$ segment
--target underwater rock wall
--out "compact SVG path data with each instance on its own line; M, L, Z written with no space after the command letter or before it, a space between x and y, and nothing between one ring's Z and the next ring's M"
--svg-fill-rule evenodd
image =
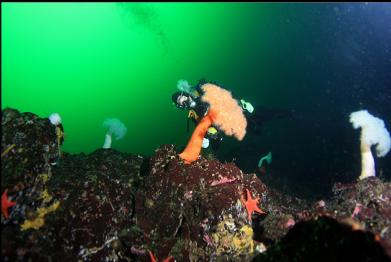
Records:
M9 200L17 204L9 208L9 218L2 217L2 258L6 261L16 261L30 258L34 261L75 261L79 259L87 260L94 259L100 261L104 258L114 261L119 259L124 248L119 238L126 233L132 222L134 199L134 186L139 183L143 157L137 155L125 154L109 149L99 149L88 155L82 154L74 155L63 153L59 154L55 129L48 119L42 119L31 113L20 114L17 110L6 109L2 113L2 152L6 151L10 144L17 145L2 156L2 192L7 191Z
M20 113L19 111L11 109L4 109L2 112L2 137L1 144L2 152L1 156L2 162L2 186L16 186L17 182L30 183L34 180L36 175L43 173L47 173L52 163L56 161L59 156L59 146L56 133L56 126L52 125L48 118L41 118L34 114L30 113ZM62 143L63 139L59 141ZM23 185L18 186L23 187Z
M369 249L359 257L374 261L388 261L386 250L391 257L391 192L390 183L385 183L376 177L349 184L336 184L333 189L333 197L313 203L269 188L254 174L244 174L234 163L222 163L215 159L201 158L190 165L183 163L173 145L161 145L151 157L118 152L112 149L98 149L90 154L70 154L59 151L64 136L59 137L58 126L52 125L48 119L6 108L2 113L2 185L2 257L4 261L30 260L35 261L153 261L249 261L290 261L294 259L300 261L322 257L336 259L342 253L346 259L358 257L353 248ZM324 242L328 234L334 234L334 243Z
M173 145L165 145L158 149L150 162L150 172L146 178L145 184L138 190L136 197L136 219L141 230L147 237L142 245L147 243L160 259L171 255L180 261L207 261L211 258L219 256L226 256L250 259L256 245L253 239L253 230L245 208L241 201L245 189L249 190L254 198L260 197L259 207L268 206L264 202L267 195L266 186L254 175L245 175L232 163L223 164L216 160L207 160L202 158L191 165L184 164L179 157Z

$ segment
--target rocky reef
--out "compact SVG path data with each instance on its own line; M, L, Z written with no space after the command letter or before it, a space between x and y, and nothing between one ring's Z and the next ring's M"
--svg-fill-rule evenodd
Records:
M221 163L216 159L202 157L191 165L183 164L174 145L161 145L151 157L119 152L112 149L99 149L90 154L71 154L61 151L64 127L54 125L46 118L41 118L31 113L21 113L13 109L3 109L2 114L1 168L2 174L2 231L1 254L3 261L194 261L334 261L348 260L363 261L391 261L391 184L374 177L349 184L336 184L332 190L332 197L312 203L268 187L254 174L244 174L234 163Z

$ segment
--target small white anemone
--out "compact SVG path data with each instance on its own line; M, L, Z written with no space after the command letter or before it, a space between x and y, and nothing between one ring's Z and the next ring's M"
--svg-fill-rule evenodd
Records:
M54 125L59 125L61 122L61 118L59 114L57 113L52 113L49 117L50 122Z

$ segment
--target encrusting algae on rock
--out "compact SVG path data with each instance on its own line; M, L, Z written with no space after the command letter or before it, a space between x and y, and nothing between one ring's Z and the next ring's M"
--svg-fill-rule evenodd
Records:
M44 225L44 218L46 215L47 214L53 212L59 207L60 203L59 201L54 202L51 206L42 208L38 208L37 213L38 214L36 218L32 220L25 220L23 224L21 226L21 230L23 231L27 230L31 228L34 229L38 229Z
M44 203L47 203L51 201L52 199L52 198L49 194L46 188L41 194L41 198L42 198Z
M216 254L221 255L228 252L236 256L240 255L249 254L253 253L254 249L253 232L252 227L248 225L244 225L239 229L236 227L234 219L232 217L223 215L224 219L217 225L216 232L212 234L213 243L216 248Z

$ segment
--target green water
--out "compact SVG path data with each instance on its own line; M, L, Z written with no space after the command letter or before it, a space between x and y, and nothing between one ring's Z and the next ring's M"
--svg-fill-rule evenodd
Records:
M113 141L113 148L126 152L150 154L161 144L169 143L184 145L191 134L186 133L186 112L177 110L171 103L171 96L179 79L185 79L194 84L201 78L217 81L230 90L239 98L254 99L258 103L266 105L293 105L286 82L295 81L300 68L288 68L286 61L295 60L295 49L300 48L301 26L294 26L292 30L287 30L284 19L288 12L295 12L294 8L286 9L282 4L242 3L93 3L2 3L2 108L13 107L23 112L30 111L44 118L56 111L61 115L66 135L63 150L71 153L92 152L103 145L105 132L102 123L108 116L122 119L129 131L123 140Z

